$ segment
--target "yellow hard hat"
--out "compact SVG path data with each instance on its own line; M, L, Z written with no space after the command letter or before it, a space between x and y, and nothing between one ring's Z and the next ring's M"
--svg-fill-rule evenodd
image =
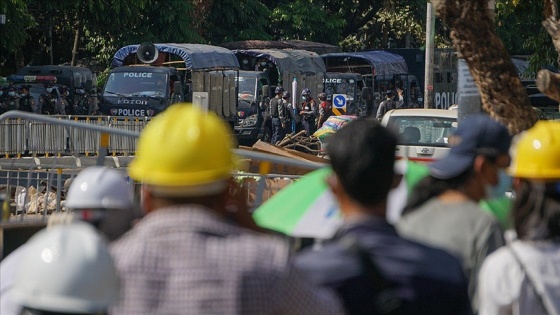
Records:
M129 166L129 175L133 179L152 186L154 193L163 196L196 196L211 195L223 191L226 186L226 180L230 177L235 164L232 151L233 141L230 131L226 123L213 113L204 113L196 107L186 103L180 103L171 106L162 113L154 118L143 130L138 141L136 156Z
M560 123L551 121L539 121L530 129L517 136L514 142L514 147L512 147L512 161L508 171L510 175L515 177L548 180L555 180L560 179Z

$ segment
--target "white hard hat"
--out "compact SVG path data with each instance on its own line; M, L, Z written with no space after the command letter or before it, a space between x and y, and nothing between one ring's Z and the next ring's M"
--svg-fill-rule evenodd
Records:
M14 301L20 306L43 311L71 313L89 313L104 312L118 301L120 288L114 263L109 253L106 242L98 232L91 226L82 222L75 222L69 225L61 225L39 231L26 244L21 255L19 268L16 272L16 281L13 288Z
M133 196L131 187L125 179L125 175L117 170L101 166L94 166L85 169L80 172L72 182L68 190L65 207L75 210L80 209L131 209L134 205Z

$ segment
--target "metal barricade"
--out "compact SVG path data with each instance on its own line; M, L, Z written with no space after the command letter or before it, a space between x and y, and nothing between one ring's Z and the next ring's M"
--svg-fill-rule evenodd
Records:
M14 119L10 119L4 122L0 126L0 154L5 157L21 155L26 151L28 143L27 141L28 135L28 129L25 120L18 118Z
M109 146L108 150L110 154L115 155L131 155L135 153L137 142L136 138L117 135L111 134L109 141ZM109 120L109 126L113 128L139 133L143 130L144 127L147 123L147 118L139 117L130 118L126 117L111 117Z
M68 153L68 146L67 146L70 135L64 126L51 123L33 121L29 123L30 127L30 134L28 139L29 145L29 153L33 155L55 155L59 156ZM62 120L67 120L69 116L56 116L57 119Z
M86 156L93 156L97 154L99 146L99 134L95 132L92 132L89 130L77 128L73 128L71 134L69 145L69 151L75 155L82 154ZM75 120L73 121L89 124L103 126L108 126L108 117L104 116L70 116L70 119Z

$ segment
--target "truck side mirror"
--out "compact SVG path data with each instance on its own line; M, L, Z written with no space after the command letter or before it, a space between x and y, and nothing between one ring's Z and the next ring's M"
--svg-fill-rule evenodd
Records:
M268 98L270 95L270 86L268 85L264 85L262 88L262 94L263 98Z
M372 89L369 87L363 87L361 91L361 95L362 99L367 100L365 101L370 102L372 99Z

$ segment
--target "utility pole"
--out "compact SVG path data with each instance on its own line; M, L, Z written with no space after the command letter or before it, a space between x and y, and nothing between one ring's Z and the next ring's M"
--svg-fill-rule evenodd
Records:
M434 60L434 54L435 20L434 10L432 2L427 2L426 34L425 65L424 97L424 108L433 108L433 104L434 92L433 88Z

